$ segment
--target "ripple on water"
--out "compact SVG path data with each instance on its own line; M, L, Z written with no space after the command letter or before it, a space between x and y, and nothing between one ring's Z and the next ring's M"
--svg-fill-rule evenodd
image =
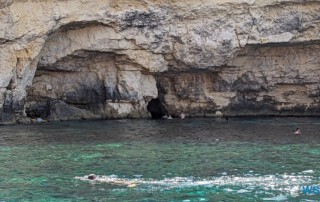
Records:
M96 180L89 180L88 176L76 177L74 178L84 181L88 181L91 183L105 183L114 185L120 187L137 188L137 189L146 191L151 190L155 191L156 190L160 191L180 188L197 187L199 186L211 188L220 188L225 192L241 194L252 193L263 196L268 195L271 197L261 198L266 201L281 201L286 200L290 197L298 197L301 191L301 187L317 180L314 177L309 175L293 175L283 174L269 175L247 174L245 175L226 175L206 178L188 177L180 177L164 178L159 180L142 178L141 177L132 179L128 178L122 178L115 175L103 176L97 176ZM270 191L277 191L279 194L270 193ZM310 171L309 173L314 173Z
M213 119L191 119L177 120L118 120L75 122L58 122L35 125L1 127L0 136L0 177L0 198L4 201L57 201L68 200L76 197L78 201L100 200L105 201L181 201L185 200L196 201L259 201L263 200L310 201L318 196L303 195L301 186L314 185L319 184L320 177L318 160L320 152L320 118L265 118L261 119L251 118L230 118L229 122ZM94 181L87 181L84 175L88 173L102 174ZM302 128L303 135L299 136L291 135L297 126ZM109 176L104 173L113 173L119 176ZM74 180L74 176L84 176Z

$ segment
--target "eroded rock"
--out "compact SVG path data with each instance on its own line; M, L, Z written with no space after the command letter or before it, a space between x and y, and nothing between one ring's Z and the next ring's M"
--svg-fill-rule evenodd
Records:
M164 103L170 115L178 116L184 111L189 116L243 115L318 115L319 107L319 38L320 1L277 0L267 1L258 0L178 1L161 0L157 1L56 1L15 1L1 0L0 7L0 123L13 123L26 117L59 120L101 118L128 118L149 117L147 106L150 100L160 98Z

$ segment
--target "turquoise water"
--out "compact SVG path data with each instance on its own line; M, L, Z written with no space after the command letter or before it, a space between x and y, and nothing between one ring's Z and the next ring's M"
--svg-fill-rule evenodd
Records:
M231 118L228 123L224 119L146 120L119 120L60 122L20 126L0 127L0 201L130 201L296 201L320 201L320 195L307 195L303 193L302 186L319 185L320 177L320 118ZM303 136L291 135L296 127L302 127ZM97 174L97 180L87 180L87 176L92 173Z

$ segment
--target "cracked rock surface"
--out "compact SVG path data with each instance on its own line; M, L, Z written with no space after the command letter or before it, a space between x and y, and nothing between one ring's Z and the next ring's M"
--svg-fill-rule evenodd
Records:
M177 116L183 112L188 116L245 115L271 115L280 116L294 115L298 116L319 115L320 35L320 0L219 0L215 1L205 0L200 1L190 0L183 1L155 0L146 1L142 0L68 1L60 0L44 1L0 0L0 124L9 124L39 118L56 120L115 118L132 118L151 117L146 108L151 99L160 98L170 115Z

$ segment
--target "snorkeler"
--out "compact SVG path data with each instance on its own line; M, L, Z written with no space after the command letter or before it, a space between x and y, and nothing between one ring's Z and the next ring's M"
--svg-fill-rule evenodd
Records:
M97 179L97 176L94 174L89 174L87 177L86 175L84 179L93 181L97 180L101 182L104 182L116 185L124 185L130 188L137 187L135 186L139 185L137 184L142 182L139 180L132 180L120 179L112 177L108 178L101 178Z

